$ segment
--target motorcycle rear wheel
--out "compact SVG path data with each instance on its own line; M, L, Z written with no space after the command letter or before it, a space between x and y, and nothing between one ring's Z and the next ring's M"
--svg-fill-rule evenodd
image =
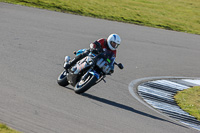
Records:
M57 82L59 85L64 87L68 85L69 84L67 80L67 74L65 70L58 76Z
M75 93L79 94L83 93L89 89L95 84L98 79L93 75L92 74L88 74L87 78L86 76L84 81L82 78L79 82L78 81L74 88Z

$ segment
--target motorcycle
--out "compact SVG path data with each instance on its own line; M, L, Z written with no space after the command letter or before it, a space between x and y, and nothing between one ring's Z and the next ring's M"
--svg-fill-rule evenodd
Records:
M110 64L114 63L114 65L116 65L121 69L123 69L124 68L122 64L120 62L119 64L115 62L115 58L113 58L113 53L107 50L99 54L91 52L87 56L80 60L73 66L69 69L62 72L61 73L58 77L57 82L59 85L64 87L70 84L71 85L75 88L74 89L75 93L80 94L85 92L93 86L103 80L105 82L107 82L103 79L105 78L107 73L106 72L109 68ZM85 48L73 53L77 56L87 50ZM64 67L70 61L70 57L68 56L65 57Z

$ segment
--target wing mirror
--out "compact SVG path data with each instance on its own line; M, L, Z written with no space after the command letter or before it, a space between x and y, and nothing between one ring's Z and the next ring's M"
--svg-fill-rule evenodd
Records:
M117 66L121 69L125 68L124 67L120 62Z
M114 64L116 65L121 69L125 68L124 67L122 64L122 63L117 64L116 62Z

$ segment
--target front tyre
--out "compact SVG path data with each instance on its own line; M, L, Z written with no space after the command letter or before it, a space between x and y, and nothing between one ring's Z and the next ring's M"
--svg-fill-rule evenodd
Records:
M83 93L89 89L95 84L98 79L93 75L89 73L88 76L83 79L82 79L78 82L77 83L74 88L75 93L79 94Z
M69 84L67 80L67 74L65 70L58 76L57 82L59 85L64 87L68 85Z

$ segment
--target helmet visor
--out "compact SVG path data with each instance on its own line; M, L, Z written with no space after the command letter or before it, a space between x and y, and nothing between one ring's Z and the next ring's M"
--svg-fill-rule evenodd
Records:
M119 44L118 44L113 41L111 41L111 46L114 48L118 48Z

